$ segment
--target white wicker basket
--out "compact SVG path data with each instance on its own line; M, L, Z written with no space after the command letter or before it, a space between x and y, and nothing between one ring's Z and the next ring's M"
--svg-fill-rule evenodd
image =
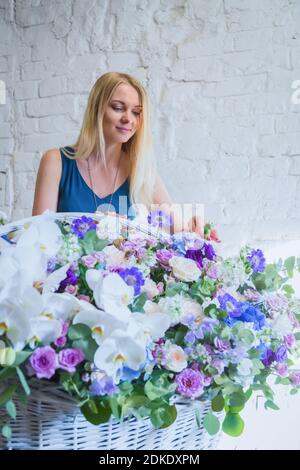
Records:
M210 436L203 427L203 420L211 405L207 402L192 402L181 400L176 403L178 414L176 421L167 429L154 429L149 418L138 420L132 417L120 422L113 418L109 422L98 426L88 423L71 397L64 392L56 388L55 384L42 383L38 385L32 383L31 387L32 393L29 398L26 406L16 402L18 412L16 421L11 421L12 437L8 443L0 439L0 448L42 450L85 450L89 449L106 450L143 450L195 449L199 450L216 448L220 435ZM195 417L195 405L199 410L201 424L198 428Z

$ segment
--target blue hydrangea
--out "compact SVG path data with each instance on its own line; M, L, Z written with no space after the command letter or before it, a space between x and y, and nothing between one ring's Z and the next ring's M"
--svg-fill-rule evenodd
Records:
M255 272L257 273L262 272L264 272L266 265L266 261L263 253L262 250L258 249L257 250L253 249L246 257L250 264L251 269Z

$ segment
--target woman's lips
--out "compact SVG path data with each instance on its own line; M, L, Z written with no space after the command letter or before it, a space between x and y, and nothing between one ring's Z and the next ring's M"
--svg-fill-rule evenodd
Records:
M116 127L118 131L119 130L121 132L127 133L125 132L130 132L130 129L122 128L120 127Z

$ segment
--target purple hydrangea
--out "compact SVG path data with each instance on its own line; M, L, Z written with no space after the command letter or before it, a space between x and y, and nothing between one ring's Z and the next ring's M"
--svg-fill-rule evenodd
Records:
M78 348L68 348L70 349L65 349L59 352L58 356L59 368L65 370L70 373L74 373L76 370L76 366L79 364L83 361L85 357L83 352Z
M172 223L172 216L166 213L161 210L154 210L148 215L148 219L147 219L149 224L155 227L163 228L164 227L169 227Z
M99 380L94 381L91 385L89 389L91 395L93 396L97 396L112 395L114 394L119 390L113 382L113 379L109 376L105 376Z
M72 233L73 233L79 237L77 238L83 239L86 233L92 230L96 230L96 222L91 218L84 216L80 217L82 218L74 219L73 221L70 228Z
M49 379L54 375L56 370L58 366L58 360L57 355L54 349L50 346L41 347L36 349L30 357L29 361L30 365L36 376L40 379L44 378Z
M203 375L200 371L194 370L190 368L186 368L176 376L175 380L177 387L177 392L186 397L194 399L200 396L203 392L204 386L203 379Z
M246 257L250 264L251 269L255 272L263 272L265 269L266 265L266 261L263 253L262 250L258 249L257 250L253 249Z
M145 281L143 276L141 272L138 268L134 267L123 269L119 272L119 274L123 279L127 285L135 287L134 288L134 295L138 295L141 291L141 287L144 285Z

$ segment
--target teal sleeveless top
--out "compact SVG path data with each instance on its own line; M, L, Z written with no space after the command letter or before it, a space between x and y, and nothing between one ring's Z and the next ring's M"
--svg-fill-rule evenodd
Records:
M130 219L134 218L134 213L132 205L130 201L129 192L129 183L128 179L112 194L102 198L95 194L95 198L92 190L87 184L79 172L75 159L68 158L60 148L62 167L62 172L59 187L59 194L58 199L57 212L87 212L92 213L96 211L95 202L96 197L97 209L102 212L106 211L115 212L123 215L127 215ZM70 155L74 154L74 150L70 147L64 147Z

